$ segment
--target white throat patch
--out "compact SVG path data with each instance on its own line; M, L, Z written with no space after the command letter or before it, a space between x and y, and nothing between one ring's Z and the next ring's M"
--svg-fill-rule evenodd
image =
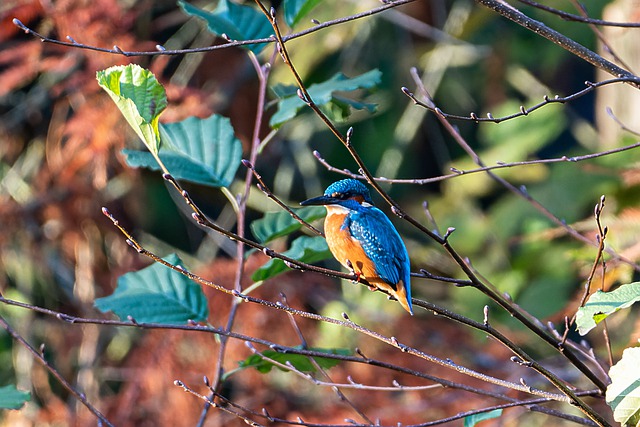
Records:
M324 205L327 210L328 215L339 214L343 214L341 215L347 214L351 211L350 210L342 206L335 204L331 204L333 205Z

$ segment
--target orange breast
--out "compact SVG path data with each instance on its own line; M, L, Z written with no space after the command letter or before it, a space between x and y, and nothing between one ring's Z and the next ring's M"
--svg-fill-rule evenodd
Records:
M352 237L348 228L343 226L347 213L339 207L330 206L326 206L328 212L325 221L325 235L328 246L334 257L344 266L349 269L349 262L354 272L360 274L372 286L386 291L393 295L408 312L413 314L407 298L407 293L404 284L402 280L395 284L390 284L381 279L376 271L374 263L367 257L360 244Z
M377 275L374 264L366 255L360 244L351 235L348 228L342 228L346 214L341 212L333 212L328 208L328 214L325 221L325 233L328 246L335 258L344 266L349 268L348 260L356 273L359 273L373 285L377 285L376 281Z

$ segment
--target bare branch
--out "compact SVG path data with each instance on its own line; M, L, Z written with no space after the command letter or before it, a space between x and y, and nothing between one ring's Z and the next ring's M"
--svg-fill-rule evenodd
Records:
M497 169L509 165L505 164L494 166L486 166L475 152L466 142L456 129L449 123L447 119L435 105L428 92L424 87L415 69L411 69L412 75L416 84L425 98L422 102L425 106L429 105L433 106L434 110L439 111L437 117L454 138L465 150L480 168L472 170L476 172L484 171L492 178L511 191L515 194L527 200L531 205L574 238L590 245L597 245L597 243L579 233L570 226L556 216L532 197L528 193L524 187L517 188L502 178L492 173L492 169ZM617 148L599 153L594 153L583 156L573 157L566 158L566 156L556 159L539 160L526 162L517 162L512 165L544 163L571 162L579 160L585 160L616 153L636 148L640 146L640 142L623 147ZM620 255L611 248L607 248L606 252L616 259L629 265L636 270L640 272L640 266L632 260ZM456 170L456 176L470 171L465 172ZM419 102L413 94L407 96L409 96ZM404 94L410 93L407 89Z
M88 401L85 395L77 390L61 375L59 371L52 366L45 358L43 352L44 347L42 345L40 351L37 350L28 343L18 332L14 330L2 316L0 316L0 326L2 326L13 339L17 341L32 354L35 359L67 390L91 412L98 418L99 422L111 427L113 427L113 425L99 410ZM6 301L6 300L0 294L0 299Z
M264 193L266 197L272 200L279 206L284 210L289 213L292 217L302 225L310 230L315 234L319 236L325 236L322 232L312 225L307 222L298 215L288 206L277 197L270 189L264 181L261 176L256 170L252 163L244 159L242 162L244 166L251 170L255 177L258 182L257 187Z
M68 42L51 38L43 35L28 27L18 19L14 18L12 22L23 31L38 38L43 42L69 47L119 55L128 57L143 56L175 55L208 52L234 47L258 44L273 43L274 39L270 37L257 39L238 41L231 41L218 45L196 48L169 50L160 45L156 46L156 51L128 51L116 46L112 48L105 48L83 44L78 42L70 36L67 37ZM388 9L393 8L416 1L417 0L397 0L388 2L376 8L349 16L327 21L305 30L284 36L286 41L298 38L332 26L349 22L374 15L383 12Z
M636 87L640 86L640 78L634 75L628 71L616 65L571 39L552 29L544 24L529 17L517 9L503 1L497 0L474 0L478 3L494 11L504 17L545 38L598 68L612 75L617 78L630 78L629 83Z
M616 22L604 20L577 15L570 13L544 5L543 5L532 0L517 0L520 2L555 15L567 21L571 21L604 26L608 26L630 28L640 28L640 23L634 22Z
M562 104L570 102L587 94L603 86L620 83L636 83L640 81L636 75L632 77L625 77L615 78L599 82L595 82L585 81L586 88L565 97L556 96L552 98L546 95L544 96L543 101L528 108L521 106L520 111L506 116L496 118L491 113L487 113L487 117L481 117L472 111L469 116L463 116L446 113L437 107L432 102L419 100L406 88L402 88L403 93L413 100L415 104L425 108L447 119L470 121L478 123L486 122L497 123L528 115L533 112L549 104L559 103Z
M486 285L475 275L468 264L453 249L445 239L441 244L453 256L457 263L461 266L476 288L488 296L521 322L528 328L550 345L557 349L567 358L604 393L607 385L599 378L574 354L563 347L555 338L542 328L526 313L510 301L506 300L502 294L492 287ZM547 377L548 372L539 371L555 385L570 397L575 404L591 419L599 425L604 426L609 425L602 416L580 399L561 381L553 375ZM438 119L456 141L479 166L485 166L479 156L469 145L455 128L449 122L446 118L438 114ZM549 211L532 198L524 191L516 188L508 182L489 171L489 176L516 194L526 199L543 212L547 212L552 218L556 218ZM417 73L412 72L412 76L418 87L422 88L422 83ZM432 98L427 101L433 103ZM424 93L428 95L425 89Z

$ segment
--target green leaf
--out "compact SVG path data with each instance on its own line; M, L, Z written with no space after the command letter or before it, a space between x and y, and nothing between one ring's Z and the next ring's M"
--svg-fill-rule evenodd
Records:
M492 411L491 411L468 416L464 418L464 427L473 427L481 421L490 419L499 418L502 414L502 409L497 409Z
M367 104L355 101L345 97L334 95L334 92L348 92L360 89L369 89L374 87L380 83L382 74L379 70L375 69L368 72L352 78L346 77L343 73L338 73L324 82L310 85L308 89L309 94L312 100L325 111L334 112L339 111L341 114L332 114L333 116L343 120L348 116L349 112L348 107L358 109L366 109L370 111L375 111L375 104ZM300 109L306 105L295 93L291 94L283 86L279 86L275 92L287 94L278 101L278 109L274 115L270 118L270 125L275 128L279 127L285 122L295 117Z
M583 307L579 307L576 318L576 323L578 331L581 335L585 335L600 322L610 315L621 309L627 308L640 299L640 282L631 283L623 285L613 291L609 292L597 291L591 295Z
M288 362L301 372L315 372L316 368L308 356L297 354L279 352L270 350L260 353L265 357L279 363L284 364ZM270 361L265 359L258 354L254 354L239 363L240 368L248 368L252 367L262 373L268 373L275 365ZM313 357L316 363L323 369L328 369L339 364L340 360L322 357ZM350 355L351 351L348 349L334 348L330 349L312 348L310 350L327 354L346 355ZM282 370L286 370L279 367L277 367Z
M158 127L159 116L167 106L167 102L165 90L150 71L134 64L124 66L116 66L97 72L96 76L98 83L110 96L114 101L129 124L152 153L157 153L160 145L160 137Z
M303 18L316 6L320 3L321 0L284 0L284 14L286 23L291 27L293 27Z
M279 212L268 212L260 219L253 221L250 226L253 233L258 240L262 243L266 243L272 240L289 234L299 229L303 226L286 211ZM318 206L314 206L292 210L306 222L310 222L324 217L326 212L324 207Z
M277 83L269 87L276 97L283 98L290 96L296 95L298 89L298 85L290 85L279 83Z
M610 368L609 375L612 382L607 388L606 393L606 401L613 410L614 419L624 425L629 425L636 426L640 420L640 348L634 347L624 350L621 360Z
M207 300L200 286L181 274L159 263L155 263L137 272L127 273L119 278L117 287L113 294L95 301L94 306L103 312L111 311L124 320L130 315L136 322L149 322L167 324L186 324L189 320L198 321L206 321L208 314ZM172 254L163 259L172 264L183 267L182 262L177 255Z
M330 258L331 254L323 237L313 237L301 236L292 242L291 248L282 254L286 256L305 263L311 263ZM269 279L289 269L281 259L273 258L257 270L251 278L255 281L259 281Z
M159 157L167 169L175 178L188 181L216 187L228 187L231 183L240 164L242 149L241 143L235 136L229 119L218 115L213 115L205 119L190 117L180 122L160 125L163 144L159 152ZM128 165L134 167L144 167L158 170L159 166L152 155L146 152L130 150L123 150Z
M178 3L185 13L203 19L207 24L209 30L213 33L219 36L225 35L232 40L239 41L267 38L274 33L269 21L262 12L250 6L238 4L228 0L220 0L217 6L213 12L206 11L196 7L184 1L180 0ZM245 47L257 54L264 49L266 43L256 44L245 45Z
M19 390L13 385L8 385L0 388L0 409L20 409L26 402L31 400L31 393Z

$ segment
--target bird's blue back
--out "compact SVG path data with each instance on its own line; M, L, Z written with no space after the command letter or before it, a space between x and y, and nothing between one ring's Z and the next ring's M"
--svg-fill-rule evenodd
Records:
M410 263L405 245L389 218L377 207L355 204L349 204L350 212L346 217L343 227L348 228L352 236L360 242L365 253L375 264L378 275L386 282L395 287L401 279L406 290L408 299L411 302L410 283Z
M406 248L397 231L387 216L380 210L374 207L368 188L359 181L352 179L345 179L332 183L321 196L302 201L301 205L324 205L328 213L325 223L325 232L328 245L335 258L344 266L353 270L358 276L362 275L372 289L379 288L398 300L405 310L413 315L410 282L410 263Z

